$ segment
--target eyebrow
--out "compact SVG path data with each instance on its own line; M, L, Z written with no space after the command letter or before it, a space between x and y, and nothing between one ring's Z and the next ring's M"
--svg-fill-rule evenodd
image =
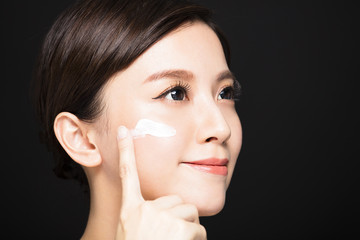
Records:
M178 69L176 70L166 70L155 73L146 78L146 79L144 82L144 83L154 81L165 78L179 79L188 80L192 80L194 77L193 73L190 72L190 71Z
M233 73L229 70L226 70L224 71L219 74L218 73L217 80L217 81L221 81L226 79L230 79L234 80L235 83L236 79Z
M191 72L186 70L178 69L174 69L176 70L166 70L155 73L151 75L145 79L144 83L150 82L165 78L177 79L188 80L193 80L195 75ZM229 70L225 70L217 75L216 79L217 81L221 81L227 79L231 79L235 82L237 82L235 77L233 73Z

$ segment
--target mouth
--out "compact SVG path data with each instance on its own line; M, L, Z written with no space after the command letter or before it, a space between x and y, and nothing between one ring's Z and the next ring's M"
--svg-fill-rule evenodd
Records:
M227 176L228 172L228 168L227 165L229 161L228 159L224 158L223 159L217 158L210 158L201 160L189 162L184 162L182 163L197 170L208 173L218 175Z

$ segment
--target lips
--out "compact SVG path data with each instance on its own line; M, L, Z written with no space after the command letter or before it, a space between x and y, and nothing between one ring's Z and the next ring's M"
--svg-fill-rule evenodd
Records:
M209 159L205 159L196 161L188 162L184 162L186 165L200 171L205 172L212 174L225 176L228 174L228 170L227 165L229 161L225 158L219 159L221 158L207 158Z

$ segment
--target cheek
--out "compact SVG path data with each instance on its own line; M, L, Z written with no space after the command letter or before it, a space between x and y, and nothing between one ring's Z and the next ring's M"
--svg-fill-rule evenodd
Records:
M236 160L240 152L240 151L242 144L242 128L240 119L237 113L234 108L227 108L223 109L223 114L229 127L230 127L231 133L230 139L228 141L228 147L230 151L231 157L231 159L235 159L236 162Z
M232 176L236 163L238 157L241 149L242 143L242 128L240 120L238 116L237 115L232 118L230 118L229 124L231 128L231 136L228 143L231 159L230 157L229 170L229 176L227 180L227 185L229 185Z
M100 132L102 133L98 135L96 144L98 148L103 161L102 162L101 167L105 172L107 176L110 180L110 182L114 183L118 183L120 179L119 176L118 168L119 164L119 155L117 142L116 137L116 132L114 131L108 133L106 130Z
M135 152L137 166L143 197L146 199L156 199L172 189L172 183L176 176L177 169L180 161L182 148L179 144L180 142L176 136L168 138L159 138L148 136L134 140Z
M234 152L234 156L235 155L237 159L237 157L239 154L241 149L242 143L242 128L241 123L239 118L237 117L234 121L234 122L232 126L232 130L231 143L232 146L230 147L232 152Z

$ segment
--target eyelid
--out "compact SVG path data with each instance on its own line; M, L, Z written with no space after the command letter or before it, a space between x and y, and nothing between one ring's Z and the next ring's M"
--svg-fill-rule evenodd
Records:
M191 87L189 83L182 81L177 81L176 83L171 85L159 94L160 95L152 99L159 99L163 98L169 93L173 90L177 88L182 88L185 92L185 93L187 97L187 93L190 91Z
M223 100L229 100L238 101L241 94L241 87L239 83L235 79L233 83L234 84L228 84L222 87L219 92L217 96L218 97L221 92L227 88L231 88L233 91L233 99L220 99Z

